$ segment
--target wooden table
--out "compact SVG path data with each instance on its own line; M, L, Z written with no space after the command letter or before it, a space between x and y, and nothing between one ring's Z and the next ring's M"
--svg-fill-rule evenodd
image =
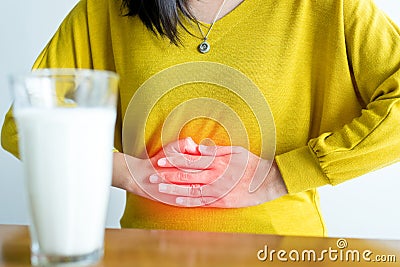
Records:
M388 266L400 266L400 241L348 239L342 240L338 243L338 238L292 237L246 234L204 233L196 232L127 229L107 229L105 240L105 258L95 266L129 267L144 266L158 266L162 267L175 266L191 267L196 266L218 267L229 266L285 266L289 265L302 266ZM0 267L30 266L29 234L27 226L20 226L0 225ZM373 262L378 255L390 262L381 263ZM294 260L297 252L299 256L299 262ZM266 245L268 258L264 261L261 260L266 256ZM372 261L366 262L363 255ZM347 247L340 249L345 243L347 241ZM315 259L310 251L316 252ZM361 261L357 262L357 252ZM324 260L319 261L322 253ZM339 259L342 253L343 260ZM349 261L346 263L346 254Z

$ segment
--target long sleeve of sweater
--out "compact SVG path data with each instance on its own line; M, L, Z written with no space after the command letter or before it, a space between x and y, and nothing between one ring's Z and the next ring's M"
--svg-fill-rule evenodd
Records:
M344 0L343 9L343 32L346 42L345 51L348 56L349 67L356 92L360 101L364 107L360 116L354 119L338 130L324 133L317 137L310 140L306 146L299 148L277 156L277 161L290 193L299 192L326 184L335 185L398 161L400 156L400 30L383 12L376 8L372 1Z

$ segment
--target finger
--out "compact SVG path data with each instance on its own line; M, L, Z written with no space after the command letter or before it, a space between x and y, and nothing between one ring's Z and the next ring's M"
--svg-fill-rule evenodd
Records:
M188 137L179 142L179 149L178 151L182 153L194 154L198 154L198 146L191 137Z
M185 197L177 197L176 200L176 204L180 206L187 207L192 207L205 206L216 201L216 199L211 197L201 197L197 198Z
M163 183L159 184L159 192L162 193L166 194L179 196L196 197L201 197L202 195L201 189L199 185L192 185L188 186L171 184L170 184Z
M244 148L237 146L210 146L200 145L199 144L198 149L201 155L206 156L223 156L231 154L238 154L244 152L245 150Z
M143 181L137 180L133 180L133 182L131 182L135 184L135 191L130 191L133 193L146 198L157 201L167 204L172 205L177 205L176 202L176 196L160 193L158 189L158 184L155 184L149 183L144 180Z
M176 170L172 171L164 172L159 172L155 175L159 178L153 178L155 183L164 182L175 184L208 184L212 183L219 178L217 174L213 170L193 171L185 171Z
M157 165L160 167L167 168L173 167L181 169L192 169L201 170L210 169L213 162L215 158L214 157L206 156L201 156L185 155L175 156L177 155L165 158L162 158L157 161Z
M167 182L164 178L156 174L151 174L153 175L150 175L149 179L150 183L155 184L160 183Z
M165 183L160 183L158 186L158 191L165 194L178 196L189 197L195 197L193 198L202 197L211 197L215 199L221 198L226 194L221 194L221 188L214 184L206 185L194 184L188 185L184 185ZM226 191L224 187L222 192Z
M198 151L198 146L193 140L191 137L189 137L176 141L168 144L163 148L166 155L181 154L179 153L188 154L199 154Z

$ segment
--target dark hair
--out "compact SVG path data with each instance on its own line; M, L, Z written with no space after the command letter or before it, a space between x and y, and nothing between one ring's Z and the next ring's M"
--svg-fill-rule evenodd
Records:
M122 8L128 11L123 11L125 16L134 16L138 15L141 20L147 28L156 34L158 34L162 37L166 37L170 39L170 41L176 45L180 44L178 29L178 25L187 31L186 27L182 23L182 17L181 15L192 20L194 19L189 10L188 4L188 0L122 0Z

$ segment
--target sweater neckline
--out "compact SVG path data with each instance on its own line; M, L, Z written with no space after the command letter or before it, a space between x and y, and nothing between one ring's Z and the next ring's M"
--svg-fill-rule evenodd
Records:
M253 3L258 1L256 0L243 0L241 3L228 13L218 19L217 19L215 23L219 24L222 23L227 20L236 20L240 18L244 18L243 14L248 14L249 9L249 5L253 2ZM201 25L207 26L207 27L211 26L211 23L208 23L201 21L198 22L202 24ZM246 9L244 12L243 9Z
M210 42L215 42L217 41L230 31L234 29L237 24L246 19L251 20L252 13L257 11L260 4L262 0L245 0L227 14L217 20L214 25L209 37ZM193 35L200 37L199 29L197 27L193 22L184 22L184 25L191 31ZM205 33L211 25L208 23L200 22L200 26L203 30Z

